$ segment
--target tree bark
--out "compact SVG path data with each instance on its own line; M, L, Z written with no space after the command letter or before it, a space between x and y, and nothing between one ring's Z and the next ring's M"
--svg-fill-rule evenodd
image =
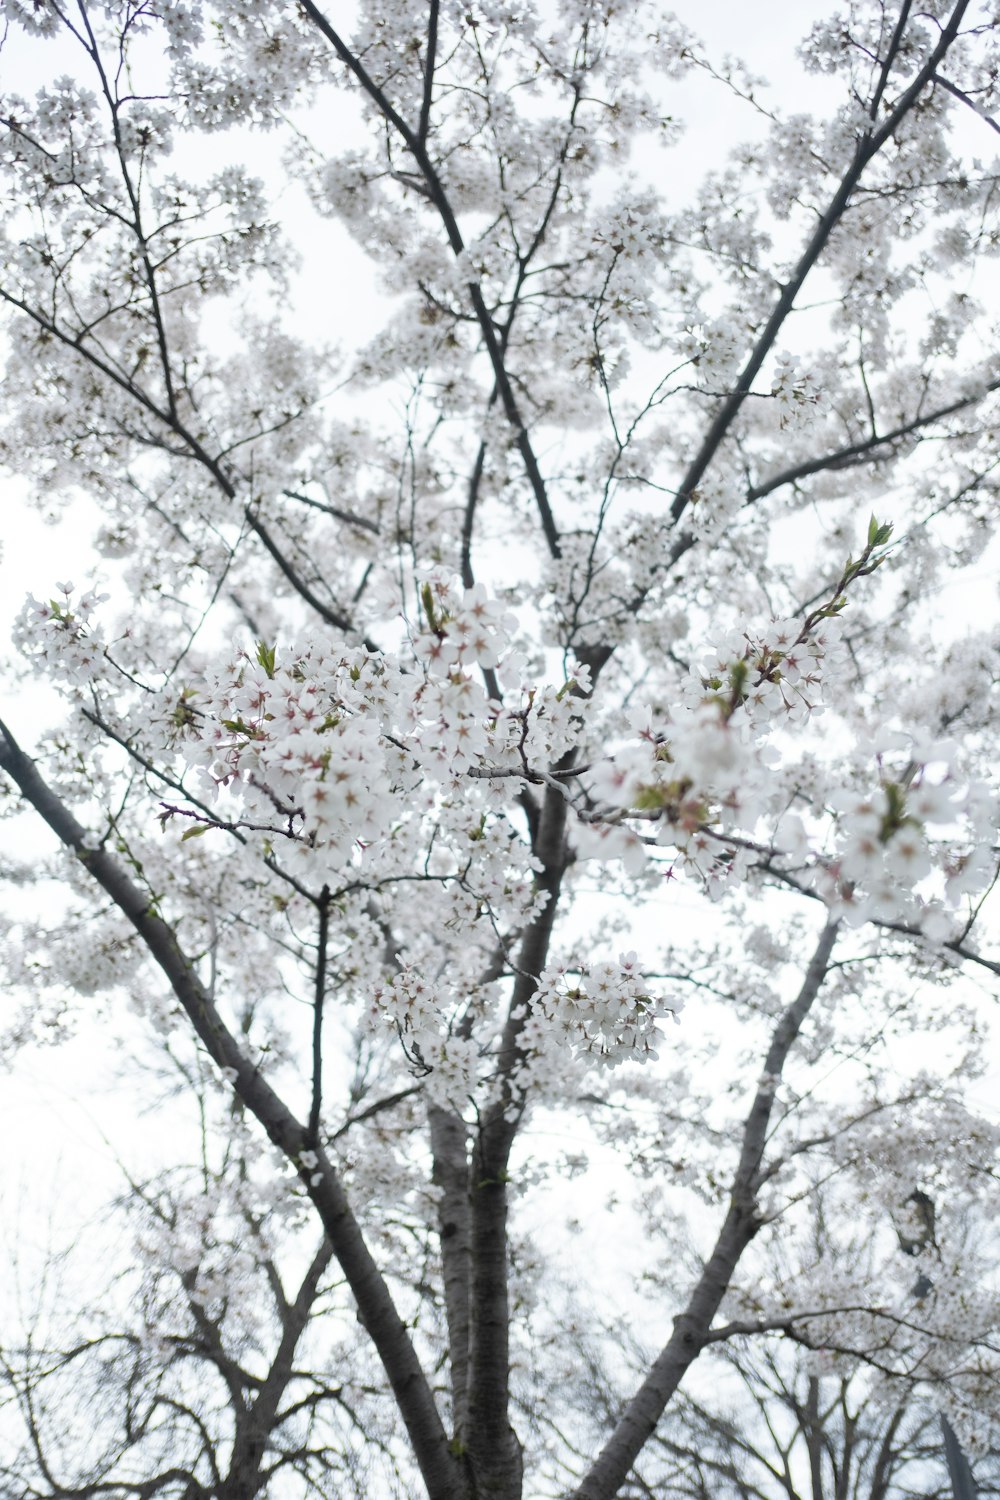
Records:
M468 1144L468 1129L461 1117L433 1105L429 1111L434 1183L442 1191L438 1206L438 1224L448 1336L452 1399L452 1427L454 1440L464 1447L467 1426L469 1353L471 1325L470 1301L471 1223Z

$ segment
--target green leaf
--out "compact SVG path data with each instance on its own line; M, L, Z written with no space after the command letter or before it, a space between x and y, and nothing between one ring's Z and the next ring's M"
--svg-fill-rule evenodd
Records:
M206 834L210 829L212 825L199 823L187 828L181 835L181 842Z
M421 589L421 599L429 628L434 632L438 629L434 606L433 593L430 583L425 582Z
M257 641L256 659L265 671L269 679L273 679L275 675L275 668L277 644L269 647L264 641Z

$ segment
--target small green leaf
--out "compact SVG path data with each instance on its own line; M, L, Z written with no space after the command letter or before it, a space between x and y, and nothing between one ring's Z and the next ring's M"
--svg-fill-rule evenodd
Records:
M421 589L421 600L429 628L434 632L439 628L435 613L432 589L430 583L425 582Z
M212 825L199 823L187 828L181 835L182 842L192 838L199 837L207 833Z
M264 670L269 679L273 679L275 675L275 668L277 644L269 647L264 641L257 641L256 659L258 663Z

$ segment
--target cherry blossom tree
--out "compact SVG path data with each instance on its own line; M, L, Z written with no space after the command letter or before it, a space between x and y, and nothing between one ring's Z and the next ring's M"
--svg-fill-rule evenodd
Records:
M970 1444L987 1443L997 1387L995 1276L988 1262L938 1268L921 1307L858 1276L850 1242L785 1279L760 1280L763 1249L789 1235L821 1190L878 1235L922 1193L981 1214L995 1204L998 1132L967 1095L986 1068L984 995L997 977L987 901L997 874L997 633L970 620L994 553L998 369L989 277L997 244L1000 14L992 0L858 1L813 25L798 52L819 108L796 114L657 4L380 4L351 15L304 0L203 4L195 0L5 0L2 281L9 324L0 454L50 516L98 516L85 578L47 583L18 613L10 682L43 680L63 696L62 718L49 732L4 708L0 760L12 849L5 963L25 1002L7 1029L9 1050L90 1023L124 1049L161 1048L219 1096L210 1129L254 1161L244 1180L214 1176L191 1210L148 1197L171 1231L147 1252L184 1318L250 1327L261 1275L273 1297L256 1380L301 1294L305 1334L321 1284L356 1325L383 1401L371 1442L391 1431L404 1491L444 1500L504 1500L565 1490L565 1458L526 1420L531 1382L558 1402L526 1223L536 1185L579 1186L581 1214L596 1200L588 1153L634 1182L651 1236L668 1219L671 1266L654 1265L634 1315L658 1328L661 1349L572 1469L573 1500L618 1495L692 1365L721 1341L783 1334L926 1387ZM681 193L697 142L683 139L672 101L693 85L741 121L730 156ZM103 1493L225 1495L237 1423L214 1473L169 1474L153 1441L131 1490L111 1469ZM176 1259L171 1214L233 1248L206 1287ZM335 348L359 292L337 269L366 264L382 295L359 348ZM315 1239L295 1282L273 1274L289 1198ZM253 1454L263 1484L283 1453L279 1397ZM575 1149L549 1150L554 1117Z

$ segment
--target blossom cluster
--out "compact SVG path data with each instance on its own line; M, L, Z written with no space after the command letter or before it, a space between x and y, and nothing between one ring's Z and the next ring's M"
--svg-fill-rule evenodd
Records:
M517 625L516 619L498 600L490 599L483 584L476 584L463 591L460 598L447 572L439 571L430 575L421 586L421 600L426 627L414 641L417 657L427 663L432 675L448 677L453 669L477 666L490 669L497 668L510 647L512 635Z
M630 715L630 724L636 738L617 751L613 757L592 767L588 782L597 803L629 813L649 816L659 824L659 842L681 843L726 806L732 813L741 794L750 782L753 764L752 747L714 703L704 703L693 709L677 708L661 727L654 727L648 707Z
M497 601L489 599L482 584L466 590L459 597L446 573L438 573L425 580L420 591L425 627L414 635L413 645L417 660L423 669L423 679L412 695L409 717L412 725L411 742L427 772L440 780L449 780L480 763L497 748L499 705L491 706L482 682L471 672L474 667L492 672L503 664L516 622Z
M423 619L411 638L413 662L358 647L340 647L311 637L283 649L259 643L254 654L240 649L214 677L203 698L187 710L180 750L219 788L238 798L242 822L296 841L302 848L320 852L327 869L340 869L435 796L473 776L487 794L552 765L579 737L583 709L564 687L529 687L520 683L520 662L509 646L516 621L481 585L460 592L446 574L431 574L421 588ZM489 697L481 675L495 671L514 686L504 706Z
M656 723L649 708L632 712L632 737L609 758L590 767L587 789L598 810L577 836L580 857L623 858L627 871L640 869L648 845L670 846L714 896L746 875L754 853L791 864L837 913L851 921L901 919L918 925L932 942L954 935L948 911L985 886L992 870L992 854L976 830L996 826L996 810L984 787L960 777L955 745L911 742L907 736L888 734L871 750L877 773L875 783L861 763L832 790L816 785L811 774L800 787L787 733L823 712L846 659L839 619L813 616L806 627L791 619L717 637L685 680L680 701ZM833 818L834 854L822 854L821 823ZM797 800L812 811L812 835L792 805ZM893 773L885 751L901 760ZM644 822L656 832L639 834Z
M698 668L684 682L685 701L693 705L704 702L717 703L727 720L747 725L756 733L776 723L798 724L823 707L823 690L845 659L841 625L837 619L823 619L806 628L796 619L777 619L764 626L723 633L708 644Z
M664 1035L657 1024L670 1014L676 1021L684 1003L678 999L667 1000L650 994L634 950L620 955L617 961L608 959L591 965L579 973L561 964L544 969L534 999L534 1008L575 1051L590 1054L608 1066L616 1066L627 1060L642 1062L656 1058Z
M655 818L659 826L658 841L684 847L709 823L725 828L750 828L768 809L768 773L779 755L764 742L772 728L800 724L821 708L824 670L841 656L838 623L827 620L808 634L796 621L780 620L760 629L728 633L707 646L703 662L685 678L680 702L658 726L648 708L634 712L629 722L635 738L608 760L593 767L590 784L595 800L610 807Z
M386 983L376 985L372 991L369 1013L371 1024L376 1027L389 1026L397 1032L413 1071L424 1079L427 1095L436 1102L461 1111L475 1091L477 1081L478 1049L476 1043L456 1025L442 993L411 968L405 968Z
M799 357L784 352L776 359L772 379L771 393L779 413L779 427L784 428L793 424L800 426L808 425L814 417L820 398L820 390L810 371L804 370Z
M73 597L76 592L73 582L57 583L56 588L61 597L43 601L28 595L14 623L13 638L19 649L55 682L74 688L87 686L101 673L106 654L106 645L94 626L94 615L97 608L109 595L89 589Z
M188 760L200 768L216 789L226 788L239 798L241 820L322 852L324 867L336 870L350 861L359 843L371 842L386 830L392 800L390 793L406 784L405 762L384 733L394 700L391 666L361 648L337 650L312 640L295 644L279 663L276 650L259 644L255 658L241 651L218 673L198 711L196 736L182 741Z
M876 787L864 793L844 789L833 792L828 803L836 815L836 853L817 871L817 884L829 903L854 925L873 917L882 920L903 916L911 918L931 941L944 941L954 934L948 911L986 886L992 874L993 857L976 830L995 824L996 812L985 789L978 784L962 784L953 770L957 747L946 743L911 746L901 737L886 737L907 759L894 775L880 753L881 777Z
M365 860L385 874L415 857L415 825L441 816L444 795L469 805L475 847L468 850L469 877L450 900L455 913L474 919L480 902L517 920L533 908L528 869L510 869L509 838L481 815L501 811L524 780L545 779L562 756L585 744L593 704L587 670L573 667L574 683L530 685L514 643L517 620L480 585L462 590L446 571L434 570L420 583L420 614L409 636L410 658L314 638L236 652L210 677L146 716L151 726L232 803L239 827L260 833L323 878ZM745 877L754 847L788 860L828 903L852 921L905 917L936 942L952 933L948 911L986 883L990 853L975 832L995 815L974 789L961 788L952 747L905 748L904 764L892 775L877 747L878 781L856 773L848 784L802 794L816 824L811 833L790 806L797 772L786 754L789 734L822 710L844 662L839 619L813 615L805 626L793 619L716 635L683 681L677 701L656 719L648 708L632 711L625 743L581 772L586 801L574 796L574 840L579 858L621 859L629 875L643 871L649 845L668 847L713 896ZM71 691L93 690L113 665L94 617L105 595L64 585L48 605L29 598L18 620L21 650ZM833 845L823 851L820 823L833 819ZM504 681L504 703L489 696Z
M513 1108L519 1108L525 1095L551 1066L554 1053L565 1058L567 1046L577 1065L597 1063L613 1067L628 1061L645 1062L656 1058L664 1037L660 1023L670 1015L677 1021L684 1001L654 995L640 970L635 952L580 968L561 963L544 969L519 1038L523 1059L510 1081ZM429 1098L460 1111L489 1079L490 1048L484 1047L481 1027L477 1044L444 988L409 967L371 988L369 1023L378 1030L388 1026L397 1033L413 1072L423 1079Z

